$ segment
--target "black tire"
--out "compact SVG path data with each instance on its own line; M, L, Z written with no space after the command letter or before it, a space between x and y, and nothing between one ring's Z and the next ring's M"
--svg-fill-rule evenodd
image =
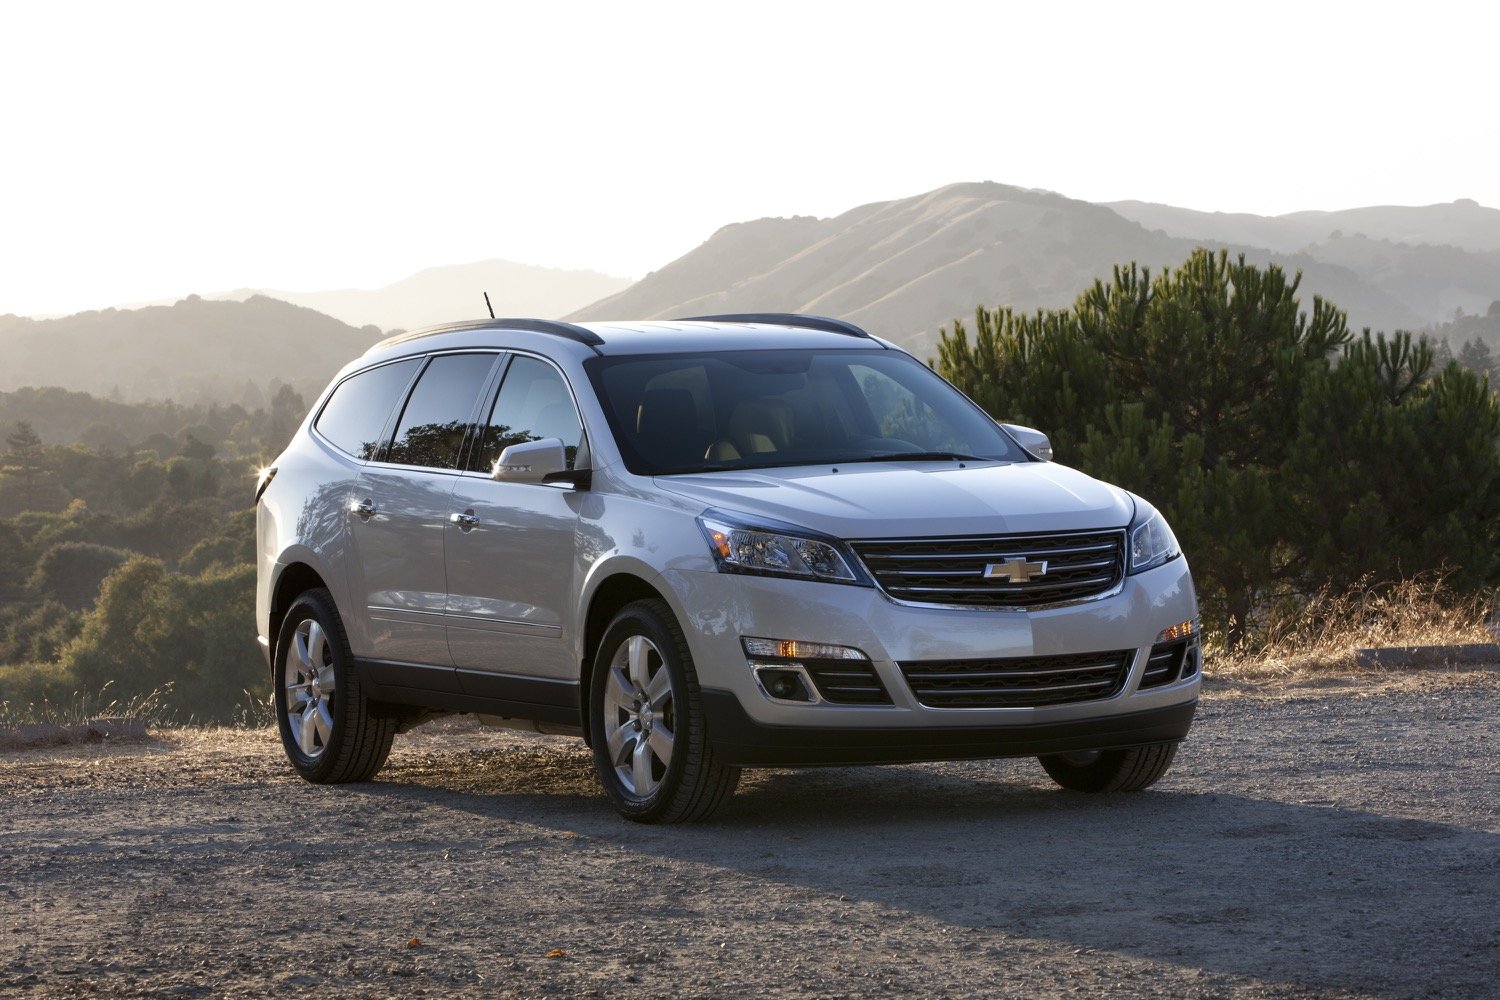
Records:
M368 781L379 771L388 757L398 724L396 719L375 717L370 711L354 668L346 634L331 595L323 588L304 592L289 608L279 632L274 662L273 679L278 724L285 753L296 772L307 780L321 785ZM303 668L317 659L319 682L314 686ZM323 690L324 678L332 678L332 691ZM310 743L306 750L298 733ZM301 726L308 719L308 730Z
M1083 792L1125 792L1141 790L1153 784L1167 772L1175 756L1178 744L1168 743L1133 748L1097 751L1087 753L1039 756L1038 760L1052 779L1063 788Z
M610 624L596 654L590 687L589 718L596 769L607 796L622 816L638 822L659 823L695 822L708 818L727 802L739 781L739 769L718 764L707 739L697 674L680 626L665 601L654 599L635 602L623 608ZM640 670L652 683L636 685L632 651L640 651ZM672 738L665 763L658 750L663 729ZM645 760L644 771L636 771L638 746ZM643 774L639 790L633 779ZM668 685L664 697L660 685Z

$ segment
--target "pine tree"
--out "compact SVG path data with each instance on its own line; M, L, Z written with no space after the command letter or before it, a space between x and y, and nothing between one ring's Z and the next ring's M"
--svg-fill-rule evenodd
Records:
M1493 385L1497 380L1497 371L1496 360L1489 346L1483 341L1476 337L1463 344L1456 359L1461 366L1476 374L1488 377Z
M1472 374L1453 364L1435 372L1432 347L1407 335L1352 337L1344 314L1318 297L1305 313L1297 295L1300 277L1200 250L1181 266L1156 276L1133 265L1115 269L1111 283L1097 282L1070 309L1016 315L1011 309L977 310L974 341L960 322L940 335L938 370L998 418L1036 426L1052 436L1059 460L1137 492L1165 511L1189 556L1206 618L1235 643L1241 641L1270 602L1369 575L1381 580L1443 565L1464 585L1477 586L1500 578L1494 558L1500 500L1500 421L1493 398Z
M16 467L24 469L40 469L42 442L29 421L20 421L15 425L15 429L6 439L9 457Z
M4 484L7 488L4 506L20 511L35 510L54 510L67 501L66 496L59 497L54 477L46 466L42 441L29 421L18 421L14 430L6 439L7 448Z
M289 385L281 385L274 393L270 406L270 425L265 442L266 449L270 454L275 454L285 447L308 410L308 406L301 395Z

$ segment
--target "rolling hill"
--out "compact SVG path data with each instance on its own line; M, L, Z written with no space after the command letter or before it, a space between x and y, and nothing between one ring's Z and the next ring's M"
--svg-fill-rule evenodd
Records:
M1269 217L1243 214L1205 212L1140 201L1113 202L1105 205L1126 218L1169 235L1258 246L1280 251L1292 251L1345 234L1398 243L1450 246L1480 252L1500 250L1500 210L1483 206L1468 198L1427 206L1375 206L1335 211L1307 211Z
M397 282L378 288L300 292L265 289L242 289L205 296L212 299L245 300L257 294L310 308L354 326L374 325L384 330L413 329L440 323L473 319L485 316L483 294L488 291L497 315L554 317L626 288L631 281L592 271L554 269L494 259L473 263L429 268Z
M1204 213L1140 203L1092 204L1049 192L987 182L950 185L913 197L859 206L832 218L771 218L726 225L697 248L632 285L597 273L536 268L499 261L430 269L381 289L284 294L295 303L246 290L136 309L109 309L47 320L0 315L0 391L46 385L124 399L175 399L182 402L253 401L273 382L288 383L310 399L343 364L389 330L482 315L484 290L490 291L498 313L590 319L664 318L724 312L801 311L849 318L925 357L934 353L939 329L981 306L1009 305L1024 310L1069 305L1095 278L1106 278L1117 263L1134 261L1154 269L1181 263L1198 244L1226 248L1255 262L1303 272L1303 302L1320 293L1347 311L1355 328L1424 329L1463 315L1486 315L1500 295L1500 211L1465 202L1419 208L1384 207L1266 217Z
M698 248L619 293L571 314L570 319L661 318L725 312L794 311L828 314L855 321L923 356L935 350L938 330L955 318L971 318L976 306L1010 305L1022 310L1069 305L1095 278L1108 277L1114 264L1133 261L1157 269L1179 263L1199 244L1224 245L1258 263L1273 263L1304 274L1303 292L1308 304L1316 292L1348 310L1352 323L1386 329L1420 327L1433 320L1353 269L1304 253L1275 252L1249 243L1218 243L1149 229L1109 208L1047 192L985 182L950 185L915 197L857 207L832 219L765 219L724 227Z
M1500 251L1468 251L1457 246L1408 243L1339 232L1324 240L1309 245L1302 251L1320 261L1347 269L1372 286L1382 289L1424 320L1423 326L1453 318L1458 309L1469 315L1485 313L1491 303L1500 298Z
M127 310L109 309L44 320L0 315L0 392L27 386L52 386L131 400L156 399L238 401L247 383L263 388L273 381L290 384L310 400L339 368L383 335L375 327L356 328L313 310L257 295L243 302L214 301L192 296L173 305Z

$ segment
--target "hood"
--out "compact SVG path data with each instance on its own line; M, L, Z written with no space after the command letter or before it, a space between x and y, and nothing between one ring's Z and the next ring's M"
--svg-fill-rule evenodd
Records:
M972 464L962 468L951 462L922 461L907 463L861 463L657 477L657 487L724 512L781 521L845 539L956 535L1061 532L1125 527L1134 515L1134 503L1125 491L1055 463Z

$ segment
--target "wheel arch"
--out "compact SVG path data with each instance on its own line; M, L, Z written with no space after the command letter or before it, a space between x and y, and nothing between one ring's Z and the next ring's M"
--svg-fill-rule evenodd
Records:
M311 589L328 589L327 583L317 570L308 563L298 561L287 564L279 573L271 593L268 622L268 637L274 654L286 612L299 596ZM273 678L276 670L273 655L271 667Z
M586 612L583 617L579 693L579 709L586 743L591 746L593 742L588 708L593 666L599 645L610 623L623 607L638 600L655 599L668 600L662 590L635 573L620 570L601 580L591 595Z

